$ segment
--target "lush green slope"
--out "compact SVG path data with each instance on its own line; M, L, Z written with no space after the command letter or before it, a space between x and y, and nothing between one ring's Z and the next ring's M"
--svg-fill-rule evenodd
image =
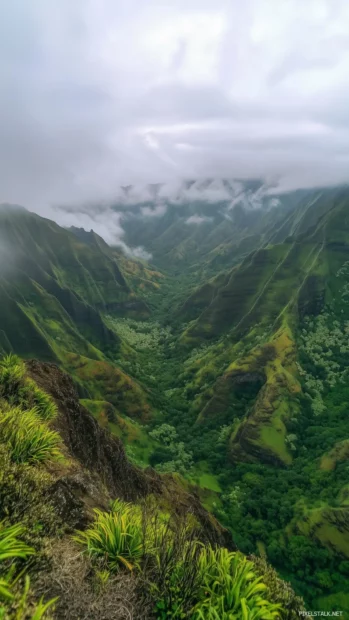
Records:
M140 263L135 262L114 251L97 235L80 231L67 231L54 223L18 207L3 205L0 209L0 347L4 352L14 351L26 358L32 357L59 362L73 373L87 396L102 398L99 391L109 393L108 385L113 384L114 399L122 401L125 413L138 415L148 407L143 389L113 366L112 360L117 357L122 349L121 340L107 325L102 315L107 312L140 317L149 316L149 311L145 303L133 289L133 284L139 289L142 280L156 286L160 275L148 270Z
M291 575L312 606L321 605L334 609L349 606L346 599L349 517L347 502L346 468L348 431L345 414L349 404L346 383L349 349L347 345L348 318L349 198L346 192L338 190L325 207L304 213L304 219L312 224L305 233L306 223L299 221L299 233L279 244L256 251L221 280L216 278L196 291L192 297L197 316L186 328L181 339L183 348L194 345L198 353L184 364L186 389L193 398L201 439L214 471L219 472L221 487L233 489L232 494L226 493L220 515L230 524L245 551L259 544L280 569ZM214 455L206 436L210 436L221 456ZM186 313L191 304L190 298L181 310L185 317L192 318ZM192 440L188 446L203 457Z

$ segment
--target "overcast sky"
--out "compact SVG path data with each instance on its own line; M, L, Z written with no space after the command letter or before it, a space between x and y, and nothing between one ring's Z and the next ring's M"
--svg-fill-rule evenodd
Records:
M43 212L48 205L112 197L120 184L170 181L181 178L266 176L280 181L284 188L349 180L349 0L128 0L0 0L0 200L20 203Z

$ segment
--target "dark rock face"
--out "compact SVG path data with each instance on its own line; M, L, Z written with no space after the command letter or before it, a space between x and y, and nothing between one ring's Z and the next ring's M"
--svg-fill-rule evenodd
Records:
M98 474L102 482L111 494L131 501L145 496L151 492L160 492L162 485L161 478L154 471L150 473L144 472L134 466L128 461L121 441L117 438L111 436L109 432L101 427L85 408L80 405L76 389L70 377L53 364L39 362L34 360L28 362L27 367L31 376L42 388L53 396L59 408L59 415L54 427L59 431L70 454L79 461L90 472Z
M80 405L77 391L71 378L54 364L29 360L27 364L28 373L37 383L43 389L53 397L58 407L59 413L54 425L59 432L70 455L83 466L60 478L51 486L50 495L63 521L73 528L80 528L85 526L91 518L93 508L98 507L106 510L110 498L119 497L124 500L132 502L150 495L156 496L178 516L188 513L194 514L201 526L203 538L214 544L223 544L230 548L235 548L230 535L202 505L194 487L188 493L173 474L161 476L151 468L142 471L128 461L121 441L102 428L86 409Z
M83 500L76 496L70 486L69 481L65 481L64 479L60 479L49 489L48 498L55 508L57 514L61 521L73 529L82 529L86 527L89 521Z

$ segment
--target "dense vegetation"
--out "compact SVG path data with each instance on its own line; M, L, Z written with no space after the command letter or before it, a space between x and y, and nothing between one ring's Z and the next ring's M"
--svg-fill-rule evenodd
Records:
M348 587L348 560L349 556L347 463L349 452L346 412L349 402L347 383L348 352L347 231L346 225L347 199L340 195L328 207L328 215L296 244L293 239L256 253L244 261L239 269L204 284L192 292L188 303L183 298L183 290L189 290L203 275L182 260L183 273L169 276L170 283L148 296L147 303L152 309L158 323L113 319L110 326L138 352L134 360L117 360L129 373L151 389L153 406L157 411L148 424L150 438L159 440L145 460L160 471L178 471L200 486L203 500L232 531L235 540L242 552L264 554L304 597L310 608L349 610ZM304 217L308 224L327 209L321 200L313 210L309 209ZM148 342L157 341L156 348L143 346L146 331ZM179 446L184 459L175 456L175 445ZM166 330L158 341L161 324ZM307 230L299 218L297 226Z
M331 448L339 439L347 437L346 405L349 394L344 380L335 388L329 384L325 389L327 408L320 414L314 408L317 394L309 380L310 370L314 371L308 349L316 338L313 333L315 323L322 326L328 315L323 314L313 323L306 320L299 336L300 343L309 342L308 346L300 345L300 357L304 379L304 396L299 396L299 414L288 421L287 442L294 459L292 468L280 469L272 465L257 463L231 463L228 458L227 447L232 430L254 403L256 396L255 385L229 396L230 401L218 426L215 418L200 423L196 422L197 413L190 408L191 395L190 382L183 386L183 378L176 373L179 358L171 357L171 347L166 348L168 357L165 364L158 347L158 357L151 351L144 354L144 364L138 359L138 368L129 368L130 373L144 380L148 369L152 376L156 376L163 389L160 399L157 389L156 401L162 410L161 420L151 422L150 437L158 441L150 455L148 462L160 471L178 471L203 488L203 498L223 523L231 528L235 542L244 553L264 553L285 578L289 579L310 605L330 591L346 592L349 576L349 564L342 553L345 540L339 541L337 549L326 545L326 530L321 534L324 545L309 535L312 527L308 520L314 519L313 526L329 526L334 517L326 509L343 505L342 497L347 480L347 467L345 459L349 457L349 446L345 444L331 456ZM183 370L211 350L207 345L200 350L192 352L183 365ZM333 607L347 605L344 593L333 598ZM328 334L320 339L325 352L330 347L335 348ZM329 320L335 333L339 331L338 326ZM329 455L325 461L319 461L327 451ZM334 355L333 360L340 359Z

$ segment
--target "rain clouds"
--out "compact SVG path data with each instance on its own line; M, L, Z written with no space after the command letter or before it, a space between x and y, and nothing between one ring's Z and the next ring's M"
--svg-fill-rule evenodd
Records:
M0 201L15 202L60 221L66 217L66 212L53 209L62 204L74 205L115 200L121 185L136 184L139 188L151 183L177 183L184 179L262 177L279 185L281 190L347 181L349 153L349 3L345 0L245 0L165 0L161 2L137 0L61 0L1 1L0 43L1 94L0 99ZM105 234L119 235L121 223L114 214ZM87 225L82 216L70 213L71 224Z

